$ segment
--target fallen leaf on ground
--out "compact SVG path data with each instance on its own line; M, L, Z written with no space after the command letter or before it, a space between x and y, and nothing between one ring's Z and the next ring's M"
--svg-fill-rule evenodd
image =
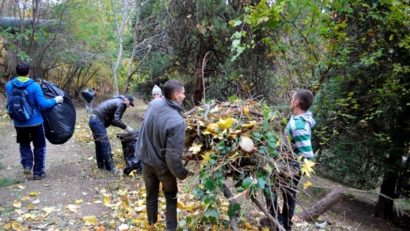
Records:
M17 200L13 201L13 205L12 203L13 207L17 208L21 208L21 206L22 206L20 201L15 201Z
M34 197L38 195L40 193L36 192L31 192L30 191L29 196Z
M97 220L96 216L85 216L83 217L83 221L84 221L86 225L95 225L97 224Z

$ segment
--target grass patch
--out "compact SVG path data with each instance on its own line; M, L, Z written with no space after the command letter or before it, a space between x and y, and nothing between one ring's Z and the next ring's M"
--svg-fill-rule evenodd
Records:
M0 188L5 187L16 184L21 183L22 181L18 179L6 178L0 178Z

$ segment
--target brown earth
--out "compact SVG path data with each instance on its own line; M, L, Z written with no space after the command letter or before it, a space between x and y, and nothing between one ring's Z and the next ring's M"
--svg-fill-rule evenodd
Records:
M40 181L33 181L31 176L23 175L19 160L19 153L18 146L15 141L15 131L6 115L0 118L0 179L7 179L12 181L12 185L0 188L0 229L25 230L105 230L96 224L103 224L106 230L116 230L123 221L119 217L119 205L110 205L106 200L108 196L123 190L138 190L143 193L142 180L140 176L126 177L112 174L96 169L94 146L87 123L87 116L83 108L79 106L77 112L78 121L75 134L71 140L62 145L47 144L46 178ZM309 223L301 221L295 218L294 230L404 230L396 227L392 224L373 217L372 212L373 200L364 200L366 193L357 193L353 196L348 196L319 218L318 222ZM317 177L314 181L315 186L305 193L299 193L298 200L307 207L326 194L335 184L331 182ZM244 226L248 230L259 230L258 221L264 215L244 198L239 198L246 213L240 220L248 225ZM124 121L138 129L143 114L146 108L145 104L138 101L137 106L126 111ZM124 164L121 155L121 145L114 135L123 131L117 128L109 128L109 132L116 163L120 169ZM135 203L129 202L135 218L139 214L139 219L145 220L144 207L144 195L140 195ZM180 197L188 198L185 204L194 203L188 183L196 178L192 178L180 183ZM185 219L185 214L198 213L195 209L188 208L180 214L179 219ZM115 201L114 197L109 197L113 204ZM324 229L318 227L325 222ZM163 223L163 215L158 221ZM162 231L163 225L156 228ZM298 205L297 212L302 210ZM93 221L93 215L98 222ZM213 230L209 227L203 230ZM142 227L134 230L142 230Z

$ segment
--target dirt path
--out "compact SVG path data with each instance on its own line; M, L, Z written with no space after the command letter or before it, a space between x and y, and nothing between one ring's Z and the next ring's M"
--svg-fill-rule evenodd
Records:
M47 142L46 167L47 178L39 181L33 181L31 176L24 176L19 160L19 147L16 141L15 131L7 117L1 118L0 123L0 164L0 178L19 182L10 186L0 188L0 231L4 227L19 226L23 229L42 229L49 230L65 228L78 229L84 226L85 221L84 217L96 216L97 220L101 220L110 215L111 209L104 205L103 194L108 192L111 187L115 187L119 183L127 185L136 185L133 179L121 176L116 176L96 168L94 145L91 141L90 131L86 125L87 115L82 107L77 112L77 124L74 136L66 143L62 145L53 145ZM146 105L141 102L137 103L144 105L126 111L124 120L136 129ZM121 152L120 142L111 136L113 152ZM109 133L113 134L121 132L119 128L110 128ZM122 160L116 157L116 162L121 168Z

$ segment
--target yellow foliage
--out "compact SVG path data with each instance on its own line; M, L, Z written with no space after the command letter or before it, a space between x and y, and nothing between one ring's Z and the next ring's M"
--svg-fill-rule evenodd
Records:
M40 193L36 192L31 192L30 191L29 196L34 197L38 195Z
M250 121L248 121L250 122L246 124L242 124L241 127L246 128L252 128L258 123L254 120Z
M301 168L301 170L302 174L306 174L309 178L311 175L311 173L314 173L313 167L315 164L314 162L309 160L305 158L303 161Z
M228 128L232 127L232 126L236 121L237 120L230 117L229 117L225 119L220 119L217 123L218 127L224 130L224 129L228 129Z
M312 186L313 185L311 181L306 181L303 185L303 189L306 189Z

